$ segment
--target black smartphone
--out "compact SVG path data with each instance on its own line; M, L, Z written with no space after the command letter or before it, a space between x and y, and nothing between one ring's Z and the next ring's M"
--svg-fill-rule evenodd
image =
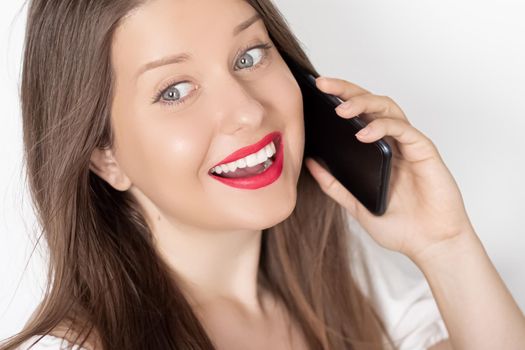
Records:
M382 215L386 211L387 203L386 203L390 178L392 151L390 145L383 139L370 143L362 143L354 135L367 124L358 116L348 119L343 118L336 113L335 107L343 102L338 97L323 92L317 88L314 77L283 53L283 58L290 68L300 87L303 99L305 130L305 146L304 157L311 157L318 161L350 192L372 213L376 215Z

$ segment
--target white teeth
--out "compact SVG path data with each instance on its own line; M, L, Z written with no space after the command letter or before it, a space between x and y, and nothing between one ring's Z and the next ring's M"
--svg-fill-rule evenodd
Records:
M256 165L262 163L268 159L268 155L267 157L265 148L267 147L264 147L256 153L257 161Z
M233 162L222 164L213 168L212 172L219 174L223 173L232 172L239 168L251 167L265 162L267 159L272 157L276 152L276 148L273 142L271 142L260 150L245 157L237 160Z
M272 149L271 145L268 145L264 147L264 148L267 158L270 158L275 152L272 151Z
M242 158L236 161L237 168L245 168L247 165L246 159L244 158Z
M257 158L256 154L251 154L246 157L245 157L247 162L247 166L250 167L255 166L257 163Z

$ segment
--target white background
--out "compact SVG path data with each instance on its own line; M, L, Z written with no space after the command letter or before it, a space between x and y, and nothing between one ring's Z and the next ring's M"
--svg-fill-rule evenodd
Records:
M349 80L379 95L388 95L400 105L411 122L433 140L460 186L469 215L490 257L521 308L525 311L525 230L522 223L525 173L525 158L522 143L525 126L525 22L523 18L525 7L523 1L427 0L330 0L316 1L294 0L275 0L320 73ZM0 278L0 340L19 330L39 301L45 281L45 260L38 251L29 259L34 243L35 221L24 184L22 162L21 127L18 100L18 81L26 10L17 15L23 1L0 1L0 101L2 109L0 133Z

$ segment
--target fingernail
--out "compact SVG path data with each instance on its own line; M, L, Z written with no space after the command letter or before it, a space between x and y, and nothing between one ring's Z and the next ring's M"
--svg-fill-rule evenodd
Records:
M344 102L339 105L338 105L337 109L340 110L345 110L350 108L352 104L350 100Z
M370 132L370 128L366 127L362 129L357 133L354 135L360 137L362 136L366 136Z

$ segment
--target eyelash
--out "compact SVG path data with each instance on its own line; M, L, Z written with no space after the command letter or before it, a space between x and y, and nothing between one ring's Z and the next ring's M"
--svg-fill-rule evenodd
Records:
M268 42L250 47L250 46L240 49L238 54L236 56L236 60L241 57L249 51L253 50L258 48L263 49L263 56L260 61L260 62L249 68L242 68L236 70L246 70L251 71L256 69L265 63L268 57L268 50L274 46ZM183 83L189 83L189 81L171 81L165 84L158 90L153 99L152 98L153 103L159 102L162 96L171 86L176 85ZM163 101L161 103L165 105L179 105L185 103L187 99L191 96L193 92L185 97L176 101L171 101L167 102Z

